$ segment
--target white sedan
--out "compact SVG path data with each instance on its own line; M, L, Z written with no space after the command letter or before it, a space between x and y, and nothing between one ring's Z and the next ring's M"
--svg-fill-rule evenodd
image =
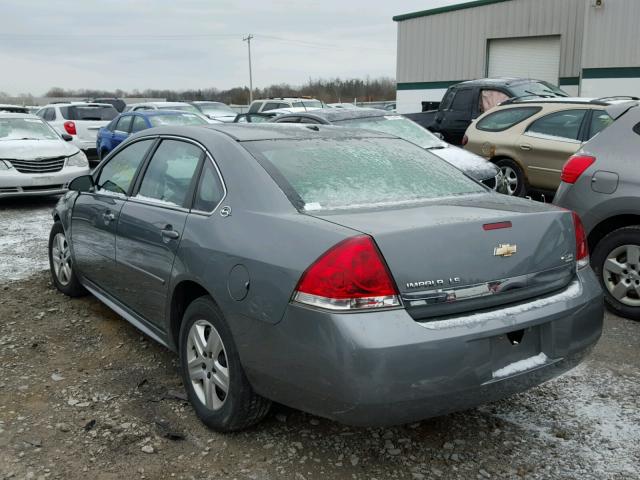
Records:
M60 194L66 192L69 182L75 178L90 172L88 161L84 153L70 142L71 136L59 134L50 126L36 115L12 113L0 113L0 197Z

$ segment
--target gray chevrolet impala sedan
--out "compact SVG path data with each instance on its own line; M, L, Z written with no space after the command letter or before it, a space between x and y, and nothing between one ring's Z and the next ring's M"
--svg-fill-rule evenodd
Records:
M240 430L262 419L273 401L345 423L357 425L392 425L465 409L524 390L567 371L582 360L601 335L603 312L602 291L589 265L587 245L580 220L572 211L496 194L424 149L391 135L341 127L263 124L157 128L135 134L107 157L91 175L77 178L55 208L48 249L53 281L61 292L74 297L89 292L152 338L179 354L185 388L195 411L204 423L219 431Z

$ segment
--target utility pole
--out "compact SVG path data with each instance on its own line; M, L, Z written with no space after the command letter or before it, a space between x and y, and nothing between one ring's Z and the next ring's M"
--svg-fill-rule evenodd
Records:
M246 41L248 45L248 49L249 69L250 91L250 97L249 102L250 104L253 100L253 96L252 77L252 73L251 52L251 40L255 37L251 34L247 35L249 36L243 38L243 41Z

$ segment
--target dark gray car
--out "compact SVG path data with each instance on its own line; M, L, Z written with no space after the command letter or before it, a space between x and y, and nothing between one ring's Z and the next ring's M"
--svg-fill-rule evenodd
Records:
M389 134L329 126L237 125L150 128L131 137L102 162L92 175L76 179L55 209L49 245L53 281L59 290L74 297L88 291L151 337L179 354L185 388L199 418L217 430L234 430L256 423L266 414L271 400L339 421L359 425L389 425L416 420L478 405L532 387L577 365L601 335L603 312L601 289L586 260L586 251L577 216L555 207L495 194L426 150Z
M473 178L489 187L502 193L506 193L506 183L500 169L486 159L445 142L423 127L403 116L379 109L367 108L333 109L320 109L281 115L270 121L274 123L292 123L332 125L355 128L364 128L391 134L412 142L421 147L426 149L455 166Z
M605 288L607 304L615 313L640 321L640 169L638 163L638 153L640 149L640 107L636 101L610 106L607 111L615 122L596 135L565 164L562 174L562 182L554 200L557 205L576 211L582 217L592 252L591 264Z

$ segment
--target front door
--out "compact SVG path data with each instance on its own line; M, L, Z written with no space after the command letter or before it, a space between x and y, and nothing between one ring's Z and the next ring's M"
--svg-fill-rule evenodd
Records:
M118 280L115 270L115 236L118 219L137 172L153 140L143 140L129 146L110 159L96 174L96 186L93 192L81 193L76 200L72 213L71 226L71 234L75 265L81 274L109 293L113 293Z
M476 90L472 88L458 88L448 110L443 113L438 129L443 135L446 141L456 145L460 145L465 132L471 122L476 104L474 99L476 95Z
M117 296L130 308L150 322L162 327L169 281L175 257L193 198L196 178L204 153L200 147L192 143L174 139L163 139L151 158L134 195L126 202L119 217L116 244L116 263L119 276L127 281L120 283Z
M560 183L560 175L564 164L582 145L580 138L583 121L587 110L583 109L572 109L552 113L538 119L533 122L517 140L516 149L520 151L520 156L527 171L528 180L531 187L548 190L556 190Z

